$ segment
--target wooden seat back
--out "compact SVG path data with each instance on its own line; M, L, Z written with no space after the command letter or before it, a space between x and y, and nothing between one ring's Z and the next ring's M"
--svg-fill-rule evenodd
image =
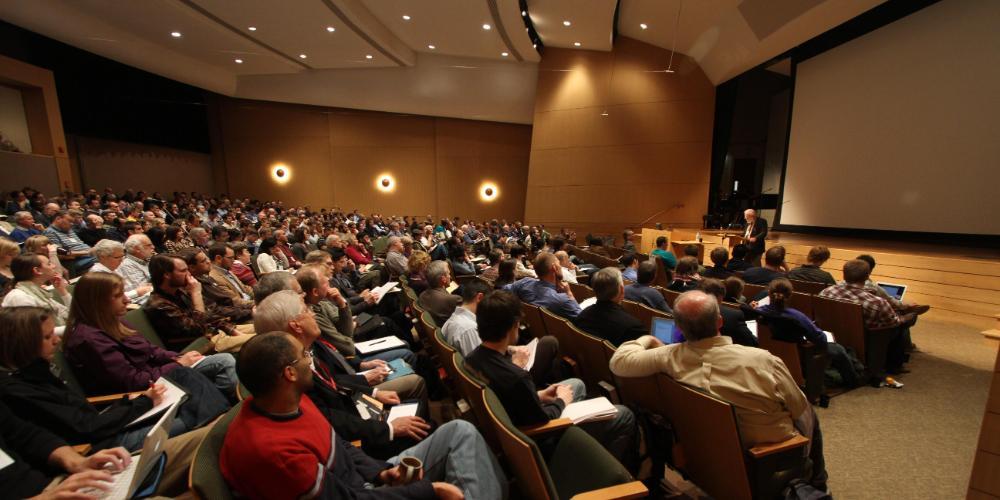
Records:
M656 286L654 287L657 291L661 293L669 307L672 309L674 304L675 300L679 297L680 293L669 289L665 287Z
M569 287L578 303L590 298L596 296L594 291L590 287L586 285L575 283L568 283Z
M767 286L746 283L744 287L743 294L747 299L749 301L754 299L754 297L767 290Z
M568 322L564 320L565 325L569 328L571 343L570 347L576 354L575 358L578 362L580 374L587 386L595 391L599 391L599 383L604 382L614 385L614 376L609 367L610 359L616 349L605 340L585 332Z
M832 285L821 283L789 279L792 284L795 291L801 292L806 294L815 295Z
M653 259L655 260L657 269L655 275L653 283L656 286L664 288L664 289L669 286L671 279L668 275L669 271L667 269L663 259L654 256Z
M787 303L788 307L790 307L800 311L811 319L814 319L814 296L806 293L802 293L795 291Z
M861 360L866 360L865 335L861 305L840 300L816 296L813 301L815 323L822 329L832 332L837 343L853 349Z
M544 322L541 315L540 308L532 304L525 302L521 302L521 306L523 317L521 321L527 327L529 331L534 337L539 338L546 335L547 333Z
M697 484L714 498L737 499L752 499L751 487L747 473L747 466L734 412L732 405L708 394L681 384L663 373L656 375L659 398L653 398L654 412L666 416L674 426L684 457L684 470L693 482Z
M569 327L569 322L563 318L553 313L545 308L539 308L540 315L548 335L554 336L559 342L561 354L571 359L576 362L580 361L581 355L573 351L575 347L575 340Z
M623 308L627 312L640 321L640 322L648 334L652 322L653 314L649 308L640 303L628 300L624 300L621 304Z
M802 364L798 344L774 339L772 333L770 326L766 322L758 320L757 325L757 330L759 346L782 360L788 369L796 383L802 387L805 383L805 378L802 371Z
M484 398L482 394L487 384L475 370L465 364L464 358L457 351L450 362L456 369L455 386L459 394L469 405L478 428L492 450L499 454L502 450L496 430L491 423L490 417L482 402Z

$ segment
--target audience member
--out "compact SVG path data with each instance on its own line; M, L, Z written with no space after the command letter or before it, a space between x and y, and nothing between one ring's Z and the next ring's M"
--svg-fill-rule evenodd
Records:
M0 311L0 365L0 400L19 417L43 428L72 445L91 444L96 450L120 446L131 452L138 451L154 423L128 424L151 409L162 400L165 387L161 384L151 385L138 397L120 399L99 411L82 396L71 390L63 380L52 372L50 367L58 347L59 337L54 334L54 320L46 310L33 307L0 308ZM225 400L212 388L196 395L198 404L182 404L164 448L168 459L160 487L160 492L178 494L186 490L188 468L195 451L209 429L204 425L227 408Z
M824 348L829 355L832 367L839 373L843 385L850 388L859 386L862 381L854 362L844 347L834 342L829 342L823 330L817 327L813 321L802 312L787 305L788 300L792 297L793 287L789 279L779 278L771 282L768 289L769 304L757 307L756 311L766 318L770 324L773 336L777 340L797 343L807 341Z
M732 250L732 257L726 264L726 269L735 273L742 272L754 266L746 260L749 250L745 244L740 243L734 246Z
M253 306L253 292L251 288L243 283L231 270L235 262L235 252L231 245L224 243L215 243L208 249L208 255L211 265L208 276L229 299L237 306Z
M702 259L701 256L702 250L702 246L698 244L688 244L684 246L684 255L686 256L695 258L697 265L697 273L702 276L706 269L701 263Z
M577 267L570 259L569 254L563 250L559 250L554 253L561 267L561 277L564 282L578 284L577 271Z
M624 310L620 303L624 300L624 287L621 273L617 268L607 267L592 275L591 283L597 299L596 303L581 311L573 321L576 326L586 332L609 341L612 345L617 346L626 341L635 339L649 331L648 326L643 326L639 320Z
M678 262L676 266L672 282L669 283L668 289L679 292L683 292L693 290L697 288L701 278L697 271L699 265L696 257L684 256Z
M664 236L660 236L655 240L656 248L652 251L651 255L660 258L663 262L666 269L673 271L677 264L677 260L673 253L667 249L668 247L668 239Z
M788 278L803 281L822 283L830 285L835 285L836 281L830 273L821 269L821 267L830 257L830 252L828 248L823 246L816 246L811 248L807 256L807 263L799 267L788 272Z
M460 296L451 294L446 289L451 282L451 276L448 264L443 261L433 261L428 266L427 272L428 288L418 296L418 304L420 308L430 313L436 324L440 326L445 323L462 301Z
M900 315L888 301L867 289L865 284L870 275L870 267L865 261L858 259L845 262L843 269L845 283L826 288L817 295L821 297L841 300L861 305L864 324L865 328L870 330L896 328L892 335L887 349L885 366L887 371L892 374L905 372L903 366L908 357L905 352L909 338L909 327L916 323L918 311L914 309Z
M625 286L624 291L626 300L634 301L664 312L670 313L671 309L660 292L653 285L657 271L655 262L651 259L639 264L637 271L637 278L636 282Z
M551 312L564 318L571 319L579 315L581 310L568 285L560 279L561 275L561 266L553 254L542 252L535 257L534 269L538 274L538 278L523 278L511 284L505 285L504 289L512 292L521 300L540 307L545 307Z
M626 229L623 233L623 250L627 253L634 253L638 252L633 240L635 235L634 231Z
M117 241L109 239L104 239L97 242L93 248L93 252L98 261L90 270L89 273L98 272L114 273L119 275L117 271L121 266L125 258L125 249L123 244ZM124 293L130 302L137 303L143 302L148 299L147 295L152 291L152 284L146 283Z
M159 334L169 349L180 349L195 339L201 337L210 337L217 352L235 352L251 335L241 332L224 316L207 307L203 297L201 283L192 276L185 261L177 256L169 255L156 255L150 261L149 268L154 289L149 299L143 308L152 326Z
M235 402L237 382L235 370L235 360L231 354L214 354L206 356L196 351L188 351L182 354L155 346L122 320L129 302L124 294L122 278L112 273L92 271L82 277L76 286L64 342L64 349L68 362L79 373L88 373L89 377L80 377L80 382L88 393L92 395L143 390L149 387L150 382L181 367L192 368L212 382L222 395Z
M80 239L84 243L92 247L100 240L108 238L108 233L104 227L104 219L100 215L91 213L84 217L84 225L74 230Z
M874 270L876 264L874 259L871 255L863 254L856 258L863 261L869 265L869 276L865 281L865 289L888 301L898 313L903 314L911 312L921 315L928 311L930 307L927 305L920 305L901 301L891 296L881 287L876 284L871 278L871 274Z
M775 246L768 249L764 256L764 265L761 267L753 267L748 269L743 272L742 278L745 283L757 285L767 285L774 279L786 277L787 267L785 260L785 250L783 246Z
M720 312L723 322L719 330L721 334L731 338L733 343L746 346L757 347L758 343L757 339L747 326L745 314L739 309L732 307L726 307L721 304L725 297L725 286L722 281L711 278L701 280L698 289L707 294L715 297L720 304Z
M743 304L747 302L746 298L743 294L745 284L742 279L734 275L725 279L724 284L726 291L726 295L723 301L736 304Z
M749 448L757 445L784 441L800 433L811 439L809 455L813 465L810 481L818 490L825 491L827 478L819 422L809 403L781 360L764 350L733 344L730 338L720 335L719 330L723 322L716 299L700 291L691 291L682 294L674 303L675 318L687 341L665 346L653 336L645 336L622 345L611 359L610 368L616 375L626 377L641 377L663 372L680 383L699 389L733 404L744 447Z
M506 479L494 456L473 425L463 421L449 422L420 444L384 461L375 460L345 441L339 428L331 426L305 393L324 381L314 381L315 373L309 366L310 354L298 340L286 333L274 332L263 335L248 344L239 361L238 371L254 396L247 400L229 428L220 453L220 466L223 476L239 496L248 498L279 499L313 496L323 498L359 498L363 497L412 498L477 499L492 500L506 497ZM399 462L405 456L415 456L425 464L424 476L406 483Z
M26 253L13 258L11 262L12 281L13 287L4 297L0 307L7 308L28 306L41 308L49 312L56 326L62 327L66 325L69 311L69 305L72 298L67 288L67 281L57 274L55 268L47 256L30 253ZM43 288L48 283L52 284L54 293L51 294Z
M276 271L288 269L282 257L281 250L277 247L277 242L273 237L269 237L262 240L258 250L257 261L258 269L261 275Z
M621 273L623 278L631 282L637 281L637 270L639 262L635 254L624 254L620 260L620 264L625 267Z
M252 256L248 246L245 242L237 242L231 245L234 253L234 259L229 269L229 271L239 279L241 283L252 289L257 283L257 279L250 264Z
M516 281L516 271L517 261L512 258L508 258L501 261L498 267L498 276L496 280L494 280L494 289L500 289Z
M467 358L467 366L476 372L497 395L514 425L520 426L540 424L559 417L568 404L586 399L586 388L582 380L574 378L561 381L538 391L532 376L512 361L508 349L518 338L521 316L521 304L517 297L505 291L496 291L485 298L479 303L476 314L478 332L482 342ZM625 465L634 469L638 447L638 432L634 415L626 406L617 405L618 414L610 420L581 424L581 428L591 434Z
M91 252L91 247L82 241L73 230L73 216L67 211L59 211L55 216L50 226L44 230L44 235L61 250L59 252L60 260L66 262L66 266L73 276L79 275L87 271L96 261Z
M36 223L30 211L17 211L14 215L15 226L10 235L11 238L19 243L22 243L32 236L43 234L42 226Z
M408 261L404 253L404 249L402 239L397 236L392 236L387 239L385 265L390 272L390 276L393 277L406 274Z
M15 241L5 238L0 238L0 299L7 292L8 284L12 282L14 278L11 268L11 264L14 258L20 254L20 247Z
M535 269L528 267L525 263L527 256L527 249L523 246L516 244L510 247L510 258L515 260L515 276L517 280L527 277L535 278L538 277Z
M503 251L497 248L490 251L487 257L487 262L488 266L483 269L479 276L491 282L495 282L499 276L499 266L504 258Z
M152 288L152 282L148 265L150 260L155 253L153 242L142 233L128 236L124 244L126 255L119 267L114 272L123 278L126 292L138 291L134 303L142 305L148 301L150 294L140 292L148 287Z
M212 262L202 248L190 248L184 250L179 256L187 264L190 275L196 279L202 286L202 294L206 308L219 315L225 316L230 323L237 324L252 322L252 312L253 302L240 298L237 302L228 292L228 287L221 285L211 278Z
M726 265L729 260L729 251L724 247L715 247L710 254L710 258L713 263L713 267L705 269L701 274L705 278L713 278L723 280L732 275L733 271L727 269Z

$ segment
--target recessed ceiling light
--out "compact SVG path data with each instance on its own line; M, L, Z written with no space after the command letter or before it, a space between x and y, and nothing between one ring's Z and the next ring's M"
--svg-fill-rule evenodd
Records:
M373 59L373 56L369 54L368 54L364 57L369 60Z
M645 23L640 23L640 28L644 30L648 28L648 25Z
M525 17L527 16L527 12L524 10L522 10L521 13L522 16Z
M508 57L509 55L509 53L507 52L502 52L501 55L503 57Z
M242 64L244 61L241 59L236 59L233 61L237 64Z
M332 33L336 31L335 27L329 26L327 26L325 30L331 33Z
M402 19L407 21L411 19L412 18L408 15L404 15L403 14Z
M435 50L436 48L436 46L432 44L427 46L429 50Z
M491 30L491 28L492 28L490 24L483 24L482 27L482 29L487 30Z
M306 54L301 54L300 53L299 58L304 59L308 58Z
M256 27L252 26L248 27L248 30L251 31L256 31L257 29Z
M582 45L581 42L574 42L574 46L579 47Z
M564 20L563 23L564 26L571 26L571 22L568 20Z
M172 37L177 38L183 37L182 36L182 34L180 32L174 31L170 33Z
M537 44L534 44L533 42L533 48L536 48L537 50Z

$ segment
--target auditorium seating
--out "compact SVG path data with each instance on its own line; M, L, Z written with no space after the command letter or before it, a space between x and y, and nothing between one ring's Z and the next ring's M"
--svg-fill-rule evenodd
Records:
M572 283L568 283L568 285L573 294L574 298L579 302L581 302L587 299L595 296L593 289L586 285Z
M148 341L154 345L163 348L165 344L150 322L144 310L140 309L133 309L125 314L124 321L131 326ZM204 354L211 351L214 347L208 338L202 336L186 338L190 343L183 349L179 352L197 351Z
M189 486L197 497L204 500L231 500L233 496L229 487L222 475L219 465L219 457L226 434L229 426L242 407L242 403L235 405L225 414L219 418L198 447L190 467L189 476Z

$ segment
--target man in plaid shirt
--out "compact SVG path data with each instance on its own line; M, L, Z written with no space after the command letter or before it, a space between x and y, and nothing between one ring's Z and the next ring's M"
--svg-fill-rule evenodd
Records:
M822 297L841 300L861 305L864 324L866 329L880 329L901 326L901 330L890 343L887 355L887 368L890 373L904 372L902 365L906 360L905 349L909 335L908 328L916 322L917 311L899 314L889 301L871 292L865 285L870 273L870 267L865 261L856 259L845 263L843 269L844 283L829 287L818 294Z

